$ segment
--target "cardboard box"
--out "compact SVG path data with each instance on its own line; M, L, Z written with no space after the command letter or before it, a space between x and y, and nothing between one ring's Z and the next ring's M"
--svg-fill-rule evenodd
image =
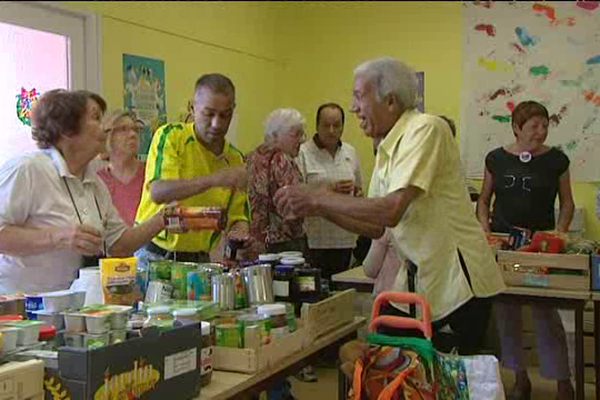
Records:
M36 360L31 360L22 362L9 362L0 366L0 398L14 400L44 400L43 380L44 374L44 365L42 361Z
M198 396L200 392L201 336L199 325L195 324L172 329L159 334L157 330L147 331L145 336L109 346L93 349L63 347L59 349L59 363L60 379L71 389L76 389L86 397L77 397L78 400L89 400L109 398L125 398L129 395L135 395L149 400L154 399L186 400Z
M316 303L303 303L301 310L301 320L304 326L307 330L306 335L309 344L317 338L340 327L351 323L354 319L354 300L356 289L349 289L344 291L336 293L326 299Z
M588 291L590 287L590 255L533 253L498 250L497 255L497 260L506 284L512 286L529 286L559 289Z
M302 350L306 341L306 328L301 325L298 329L289 335L272 342L267 345L261 346L254 348L235 348L221 347L217 346L213 347L213 355L212 362L214 370L219 370L239 372L252 374L263 370L287 357L297 352Z

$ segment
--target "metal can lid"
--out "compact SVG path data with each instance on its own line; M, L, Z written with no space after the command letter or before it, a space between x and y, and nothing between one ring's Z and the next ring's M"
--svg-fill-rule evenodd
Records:
M305 259L301 257L285 257L281 259L280 262L283 265L304 265L305 263Z
M278 261L282 258L281 257L279 254L269 253L266 254L260 254L259 257L259 261Z

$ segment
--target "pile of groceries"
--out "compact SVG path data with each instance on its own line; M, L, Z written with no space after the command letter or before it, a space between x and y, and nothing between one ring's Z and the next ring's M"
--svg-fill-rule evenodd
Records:
M0 359L2 363L17 360L39 359L44 361L46 368L57 368L57 354L68 348L90 352L125 345L131 340L153 336L173 341L175 337L163 334L191 325L197 326L198 338L198 373L201 386L209 385L212 374L212 346L235 348L258 348L285 338L300 327L297 319L302 302L319 302L329 295L327 282L321 279L320 270L310 266L299 252L285 252L277 254L262 254L254 261L236 261L235 253L240 244L239 240L231 239L225 250L226 261L222 263L197 263L162 260L149 262L145 269L135 257L101 259L99 267L86 269L87 277L92 279L85 290L77 289L74 284L71 289L46 293L20 293L0 298L2 314L0 318ZM174 217L168 222L175 227L182 224L205 229L214 225L194 220L202 218L196 217ZM222 219L219 213L209 217L222 229ZM14 303L10 314L6 313L8 303ZM94 288L101 288L101 294L93 295ZM145 355L139 354L143 364ZM103 393L108 393L109 387L105 387Z

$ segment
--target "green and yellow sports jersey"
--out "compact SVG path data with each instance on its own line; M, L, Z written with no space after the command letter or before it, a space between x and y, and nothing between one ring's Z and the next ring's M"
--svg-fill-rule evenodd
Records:
M136 223L141 223L150 218L161 209L162 205L154 203L151 199L149 189L151 183L157 180L186 179L208 175L226 167L245 165L242 153L226 141L222 155L217 156L206 148L197 138L194 131L193 123L187 124L177 123L161 126L155 133L152 140L146 164L145 177L142 194L136 217ZM215 187L179 202L184 206L211 206L228 208L228 228L236 221L249 221L249 212L246 191ZM155 244L167 250L188 251L209 251L218 244L220 237L219 232L211 231L197 231L178 234L162 231L152 240Z

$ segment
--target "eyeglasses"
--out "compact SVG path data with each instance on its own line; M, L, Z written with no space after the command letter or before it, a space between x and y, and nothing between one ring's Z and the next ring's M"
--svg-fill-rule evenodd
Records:
M108 133L112 132L113 133L124 133L132 131L138 134L142 133L143 129L143 126L139 124L135 124L131 125L125 125L117 126L113 128L107 128L105 131Z

